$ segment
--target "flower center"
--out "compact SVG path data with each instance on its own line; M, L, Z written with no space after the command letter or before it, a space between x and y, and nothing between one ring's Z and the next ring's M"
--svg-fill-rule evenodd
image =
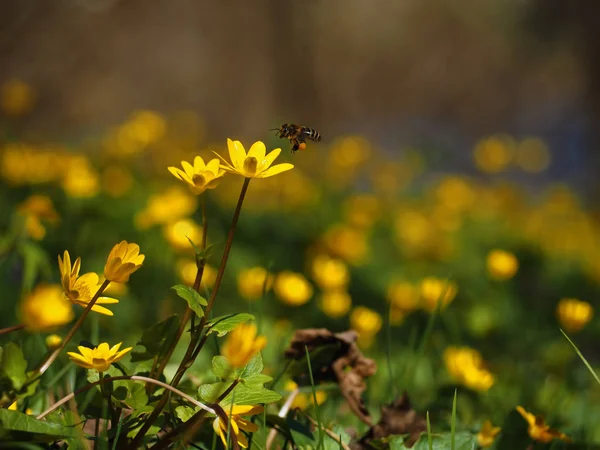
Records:
M244 170L246 175L250 177L256 175L258 163L257 159L254 157L247 157L244 161Z
M204 175L202 174L194 174L192 178L192 180L195 186L201 187L205 185L206 183L206 179Z

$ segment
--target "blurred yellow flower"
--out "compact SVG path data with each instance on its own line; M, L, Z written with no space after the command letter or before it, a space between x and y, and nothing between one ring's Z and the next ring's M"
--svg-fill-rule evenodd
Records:
M197 207L197 197L188 193L188 191L179 187L171 187L162 193L153 195L148 199L147 206L137 214L135 219L136 225L141 229L145 229L157 224L165 224L183 218L188 217L193 214Z
M134 179L130 171L126 167L118 165L111 165L104 169L102 173L102 185L104 192L111 197L118 198L122 197L130 191L134 183Z
M81 267L81 258L77 258L72 267L69 253L65 249L63 259L58 255L59 270L64 293L71 302L80 306L86 308L90 301L101 286L98 274L92 272L79 276L79 272ZM91 310L102 314L112 316L113 314L109 309L99 305L106 304L117 304L119 300L108 297L99 297L96 301Z
M398 215L394 223L394 227L396 234L396 238L402 251L411 257L419 256L424 253L428 252L437 241L436 237L438 233L434 225L429 218L419 211L402 210Z
M76 364L86 369L93 369L99 372L104 372L108 370L112 363L118 362L120 360L132 349L131 347L119 350L122 343L119 343L110 348L108 343L105 342L92 349L84 346L78 346L79 353L71 352L67 352L71 360Z
M480 447L485 448L490 447L494 442L497 436L501 431L501 427L496 427L492 425L491 421L487 420L482 424L482 426L477 436L477 440Z
M435 311L439 303L441 303L440 309L444 309L447 305L453 301L458 291L457 284L449 280L446 280L433 277L425 277L420 284L421 304L424 310L431 312Z
M240 416L256 415L263 412L263 406L241 405L223 405L222 407L228 417L230 422L230 427L217 416L213 423L213 429L220 437L226 449L227 447L227 439L228 427L230 430L230 439L236 439L239 446L243 448L248 448L248 443L247 438L241 430L249 432L254 432L259 430L258 425Z
M140 254L140 249L138 245L134 243L129 243L126 241L122 241L115 245L111 251L107 259L104 270L104 275L106 279L113 282L122 283L129 281L130 275L139 269L142 265L146 255Z
M478 351L468 347L460 347L460 348L449 346L444 352L444 359L447 370L454 379L468 388L481 392L487 391L495 382L494 376L484 366L484 362L482 356Z
M393 283L388 287L387 294L387 298L393 308L404 312L405 313L409 313L419 308L419 293L416 287L408 281L398 281Z
M206 165L202 157L195 156L193 166L186 161L182 161L181 164L184 170L174 167L168 167L168 170L177 178L185 183L193 194L197 195L201 194L208 189L213 189L217 187L226 172L220 166L219 159L213 158Z
M364 306L357 306L351 311L350 320L351 328L357 331L360 336L367 338L375 336L381 329L383 324L383 320L380 314L375 311Z
M39 184L54 181L61 177L70 158L62 149L46 148L42 150L31 145L21 142L6 144L0 153L0 167L3 177L12 184Z
M537 173L547 169L550 164L551 158L549 150L547 146L543 140L535 137L525 138L518 146L515 161L516 165L526 172L533 173Z
M196 262L192 259L180 259L177 264L180 277L185 284L189 286L193 286L197 273L197 267ZM206 264L203 270L201 285L202 288L212 288L216 279L216 270L210 265Z
M325 254L320 254L315 257L312 262L312 278L321 289L325 290L329 290L345 288L349 281L349 273L346 264L341 260L331 258Z
M487 260L487 269L491 278L501 281L510 279L516 274L519 266L519 263L516 257L513 253L499 249L494 249L488 253Z
M0 94L0 100L2 109L7 116L21 116L27 113L32 109L34 101L34 91L30 85L21 80L13 79L3 84Z
M513 139L507 136L492 136L478 142L474 150L474 157L477 168L482 171L488 173L499 173L506 169L514 157L514 148L515 144Z
M336 289L334 290L328 290L323 293L320 300L320 308L328 317L335 318L342 317L347 314L351 307L352 303L352 299L348 292Z
M276 276L274 284L274 292L281 301L290 306L299 306L308 302L311 298L313 294L313 288L311 285L302 274L287 271L283 271Z
M52 201L48 196L42 195L31 195L17 207L18 213L25 217L25 229L28 235L37 240L43 239L46 233L46 229L41 220L47 221L49 223L56 223L59 218L58 214L54 208Z
M291 408L294 409L306 410L310 406L314 405L314 397L312 393L308 394L302 393L298 393L291 404ZM320 390L316 390L316 397L317 405L323 404L327 399L327 392ZM293 380L288 380L283 388L290 393L299 387Z
M365 261L369 249L366 234L362 231L343 224L338 224L331 227L326 233L324 237L324 243L330 253L340 258L353 265L358 265Z
M559 303L556 310L556 315L562 327L568 332L574 333L582 330L588 322L592 319L594 311L592 305L584 301L572 298L562 298Z
M57 349L61 345L63 340L62 337L56 334L51 334L46 337L45 342L48 349L52 350Z
M343 204L345 218L349 225L361 229L366 229L371 227L379 218L381 214L381 204L379 199L373 195L362 194L360 195L355 195L348 198Z
M539 442L548 443L555 439L559 439L567 442L571 442L571 439L563 433L551 428L550 426L545 423L543 417L535 415L526 411L522 406L517 406L516 409L527 422L528 424L528 433L531 438Z
M221 348L221 353L228 361L233 368L242 368L259 352L267 345L267 338L264 336L257 336L257 326L253 323L239 324L234 330L229 333L226 340Z
M60 285L38 284L20 303L20 317L27 330L34 332L39 332L48 331L68 323L74 318L74 314L71 303L65 299Z
M369 157L371 153L371 148L369 142L361 136L348 136L337 140L332 145L330 149L329 158L332 167L335 171L344 170L351 170L359 166L362 166Z
M62 186L66 194L73 198L86 198L93 197L98 193L100 184L99 177L96 171L90 164L86 157L82 156L77 156L70 159L63 175L62 182Z
M474 203L476 198L476 193L466 177L452 176L448 176L443 178L435 189L435 194L439 202L449 209L456 211L465 211L470 210Z
M187 218L185 219L180 219L164 226L163 230L163 234L171 246L178 250L190 250L192 247L188 238L193 241L195 245L199 246L202 240L203 233L202 228L191 219Z
M266 147L264 143L260 141L255 142L251 147L247 154L241 142L227 139L227 142L231 164L221 156L217 154L222 161L221 167L228 172L240 175L246 178L267 178L291 169L295 166L289 163L284 163L272 166L275 159L279 156L281 149L277 148L266 154Z
M273 275L268 273L266 269L262 267L251 267L253 268L241 270L237 278L237 282L238 290L241 296L248 301L252 301L260 299L263 295L263 291L269 291L273 285L274 277Z

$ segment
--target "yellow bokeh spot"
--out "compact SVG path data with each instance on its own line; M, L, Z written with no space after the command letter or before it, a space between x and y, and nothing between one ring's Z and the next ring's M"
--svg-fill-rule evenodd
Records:
M287 271L283 271L277 275L274 285L274 291L278 298L284 303L291 306L299 306L305 304L312 298L313 292L313 288L311 285L302 274Z
M191 219L181 219L166 225L163 229L163 233L166 239L172 247L178 250L188 250L192 249L190 239L196 246L200 247L203 233L202 228Z
M551 159L550 151L545 143L542 139L532 137L523 140L518 146L515 161L516 165L526 172L533 173L538 173L544 171L550 165Z
M14 79L3 84L0 93L0 105L5 114L9 116L21 116L29 112L33 106L35 98L34 92L31 86L22 80Z
M320 301L320 308L328 317L337 318L345 316L351 308L352 302L351 296L346 291L340 290L333 290L331 291L327 291L322 294Z
M515 143L513 139L507 136L500 135L483 139L476 144L474 151L474 158L477 168L482 171L488 173L499 173L506 169L513 159Z

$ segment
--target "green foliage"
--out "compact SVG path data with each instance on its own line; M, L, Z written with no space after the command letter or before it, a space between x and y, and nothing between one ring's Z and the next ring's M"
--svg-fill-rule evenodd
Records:
M204 315L204 311L201 306L207 306L207 300L203 297L195 290L188 286L179 284L172 287L171 289L175 291L179 297L185 300L192 311L201 319Z
M229 332L236 328L239 324L254 320L254 316L250 314L246 313L236 313L217 317L212 319L208 321L208 325L210 328L210 333L217 333L217 336L221 337L225 335Z
M75 438L79 436L79 430L73 426L69 426L58 423L38 420L30 416L17 411L13 411L5 409L0 409L0 438L5 442L11 440L37 442L52 442L59 439L70 438Z
M2 348L0 368L3 374L10 379L15 390L20 390L27 378L26 369L27 371L27 362L20 347L14 343L8 343Z
M453 437L451 433L432 434L430 440L427 433L423 433L411 449L416 450L427 450L431 449L436 450L447 450L453 447L452 441L456 450L474 450L477 446L477 442L475 437L472 433L466 432L457 432ZM409 448L404 445L405 438L397 435L389 440L390 450L405 450Z
M143 361L162 356L170 346L179 326L179 316L173 315L168 318L153 325L144 331L141 339L137 344L145 347L145 351L142 352L133 350L131 353L132 362L136 362Z

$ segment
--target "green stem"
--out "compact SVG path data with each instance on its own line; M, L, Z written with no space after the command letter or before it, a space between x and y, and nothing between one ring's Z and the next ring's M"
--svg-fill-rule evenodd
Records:
M0 335L2 335L10 333L16 331L18 331L25 328L25 325L23 324L19 324L21 325L17 325L1 329L0 330Z

